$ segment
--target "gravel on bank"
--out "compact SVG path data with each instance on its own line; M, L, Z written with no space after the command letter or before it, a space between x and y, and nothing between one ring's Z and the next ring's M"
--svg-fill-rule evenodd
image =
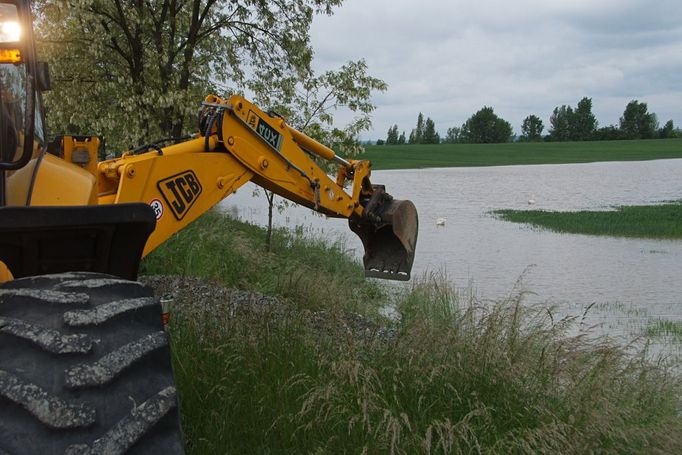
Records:
M171 318L175 315L193 320L201 320L208 315L213 315L217 318L247 316L251 317L256 316L281 318L296 311L292 304L284 299L255 292L225 287L216 282L200 278L165 275L140 276L140 282L154 289L157 298L171 301ZM319 333L325 333L329 336L351 336L359 340L369 341L379 339L385 340L394 336L396 329L376 322L358 313L345 311L338 312L331 310L322 309L317 311L302 310L298 313L311 329Z
M233 316L240 311L251 313L263 313L282 312L287 308L281 299L259 293L231 288L227 288L215 282L201 278L164 275L140 276L140 282L154 289L157 298L170 300L172 311L180 313L184 316L202 316L208 314L218 314Z

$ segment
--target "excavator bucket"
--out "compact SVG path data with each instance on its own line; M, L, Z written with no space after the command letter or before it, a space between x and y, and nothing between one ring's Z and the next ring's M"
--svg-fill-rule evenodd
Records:
M365 218L348 220L350 227L361 239L365 249L364 260L365 276L393 280L405 281L409 280L415 254L418 230L418 216L414 204L408 200L391 200L386 201L373 211L373 221Z

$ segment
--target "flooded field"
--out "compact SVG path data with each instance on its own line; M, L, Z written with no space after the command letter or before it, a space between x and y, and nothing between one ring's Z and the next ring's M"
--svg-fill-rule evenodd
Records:
M650 334L660 343L679 345L682 316L682 241L615 238L553 233L499 220L489 213L496 209L600 210L615 206L657 203L682 198L682 160L660 160L655 161L523 166L457 168L373 172L373 182L383 184L397 199L411 199L419 211L420 229L413 275L437 271L444 272L459 287L472 289L479 299L497 299L521 291L528 291L527 302L553 306L558 315L585 315L584 324L598 326L601 331L615 337ZM299 206L275 214L275 225L301 229L310 234L345 238L348 249L361 258L363 246L348 229L345 221L320 217ZM246 221L262 225L267 224L267 204L264 197L252 197L253 187L247 187L222 203L220 207ZM444 219L444 224L437 225L436 219Z

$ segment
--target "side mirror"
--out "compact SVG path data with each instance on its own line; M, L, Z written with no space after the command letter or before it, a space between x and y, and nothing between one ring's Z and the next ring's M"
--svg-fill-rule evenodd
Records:
M51 82L50 80L48 62L36 62L36 77L37 89L42 92L51 90Z

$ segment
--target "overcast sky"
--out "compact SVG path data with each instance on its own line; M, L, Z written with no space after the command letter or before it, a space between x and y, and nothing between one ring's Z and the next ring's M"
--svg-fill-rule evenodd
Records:
M388 90L373 97L377 108L373 115L374 131L365 134L363 138L385 138L388 128L395 123L409 135L419 112L433 119L442 136L450 126L459 126L484 105L493 107L497 115L511 122L515 134L520 134L522 120L531 113L542 118L547 133L550 115L554 107L565 104L575 106L584 95L592 98L594 112L601 127L617 123L627 103L633 99L648 103L649 111L657 113L660 125L672 118L676 127L682 127L682 3L677 0L427 0L346 0L332 17L316 17L312 31L316 70L336 69L348 60L366 59L370 74L387 82Z

